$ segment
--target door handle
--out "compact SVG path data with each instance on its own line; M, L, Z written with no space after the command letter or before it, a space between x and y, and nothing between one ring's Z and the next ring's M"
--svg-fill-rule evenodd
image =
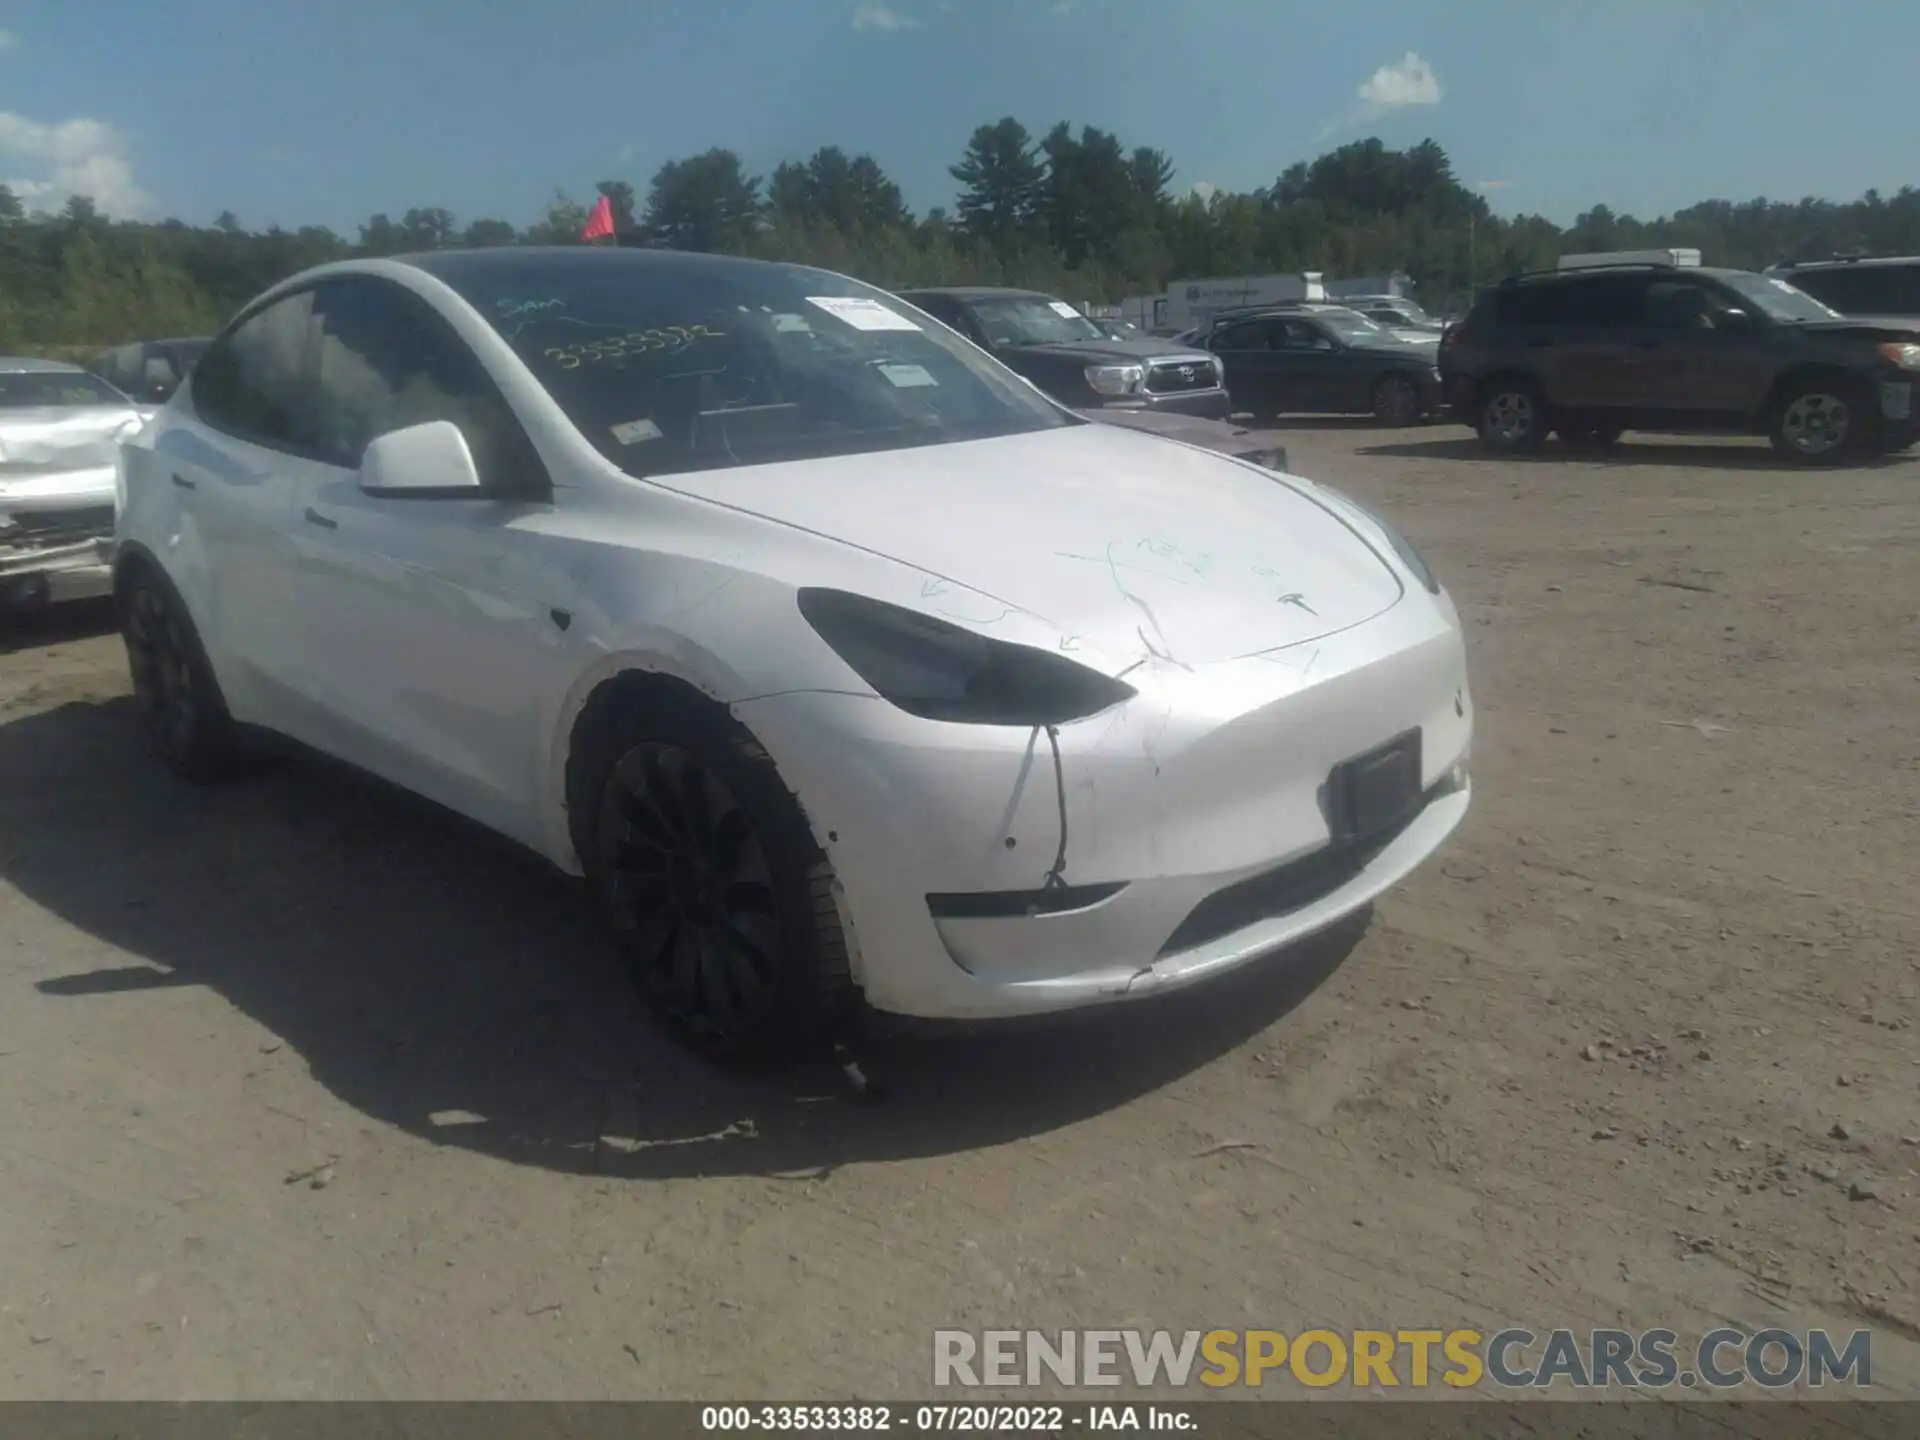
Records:
M171 482L175 487L187 490L196 489L196 483L177 473L171 475Z
M307 507L304 513L304 518L307 522L326 529L333 530L338 529L338 522L323 515L311 507Z
M1551 348L1554 343L1551 339L1537 338L1528 341L1528 348Z
M1637 348L1645 350L1650 350L1662 348L1664 343L1663 341L1650 339L1644 339L1635 342Z

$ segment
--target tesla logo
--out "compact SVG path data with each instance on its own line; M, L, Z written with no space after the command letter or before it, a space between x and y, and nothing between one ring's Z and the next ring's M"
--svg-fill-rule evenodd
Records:
M1302 594L1298 592L1292 592L1279 597L1279 603L1293 605L1311 615L1317 616L1317 612L1305 600Z

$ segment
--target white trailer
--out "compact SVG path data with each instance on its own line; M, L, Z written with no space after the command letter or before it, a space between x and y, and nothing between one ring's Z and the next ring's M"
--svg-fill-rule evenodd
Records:
M1125 317L1144 330L1168 335L1196 327L1223 311L1243 307L1327 298L1320 271L1301 274L1273 274L1176 280L1163 295L1130 297L1121 305Z

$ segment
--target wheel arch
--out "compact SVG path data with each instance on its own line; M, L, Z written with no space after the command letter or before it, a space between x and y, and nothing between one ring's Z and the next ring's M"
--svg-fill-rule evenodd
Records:
M1497 386L1505 384L1522 384L1543 398L1547 398L1545 388L1539 376L1519 366L1503 366L1489 372L1475 383L1473 391L1476 407L1483 407Z
M737 714L734 703L723 697L723 688L672 657L628 654L607 659L580 678L570 693L555 727L553 767L550 779L549 858L574 877L585 875L587 788L603 764L612 762L611 747L599 749L600 738L615 733L614 722L621 716L669 707L684 714L695 714L762 752L791 796L821 855L830 861L828 840L809 812L804 799L781 770L778 757ZM839 882L832 879L832 890L853 983L864 984L864 962L852 916Z
M1859 393L1866 389L1866 382L1843 366L1815 361L1796 365L1782 372L1773 382L1756 412L1748 418L1750 427L1757 432L1765 432L1790 393L1801 384L1828 378L1845 392Z
M662 652L628 651L604 656L574 680L554 716L543 794L549 857L570 875L585 873L574 823L579 749L606 718L655 705L708 714L715 723L767 748L735 714L734 703L752 693L714 657Z

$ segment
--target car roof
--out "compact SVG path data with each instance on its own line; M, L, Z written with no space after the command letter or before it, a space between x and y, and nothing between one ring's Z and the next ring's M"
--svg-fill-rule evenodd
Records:
M0 356L0 373L86 373L83 367L69 362L32 357L12 357Z
M712 274L774 268L797 270L818 268L733 256L652 248L563 245L559 246L505 246L410 253L384 257L387 263L404 265L425 272L458 289L467 282L494 276L508 276L533 267L550 276L557 269L583 274L625 268ZM378 273L378 267L349 261L345 268L323 267L334 273Z
M939 295L961 300L1000 298L1025 298L1050 301L1056 298L1044 292L1013 287L968 286L918 286L897 291L901 296L924 295Z
M1704 276L1721 279L1731 276L1752 276L1758 273L1734 267L1679 266L1644 263L1623 263L1616 265L1600 265L1532 272L1509 276L1499 282L1495 289L1553 283L1575 282L1625 273L1665 276Z
M1794 271L1826 269L1869 268L1887 266L1909 266L1920 264L1920 256L1905 256L1837 257L1815 260L1791 260L1772 267L1776 271Z

